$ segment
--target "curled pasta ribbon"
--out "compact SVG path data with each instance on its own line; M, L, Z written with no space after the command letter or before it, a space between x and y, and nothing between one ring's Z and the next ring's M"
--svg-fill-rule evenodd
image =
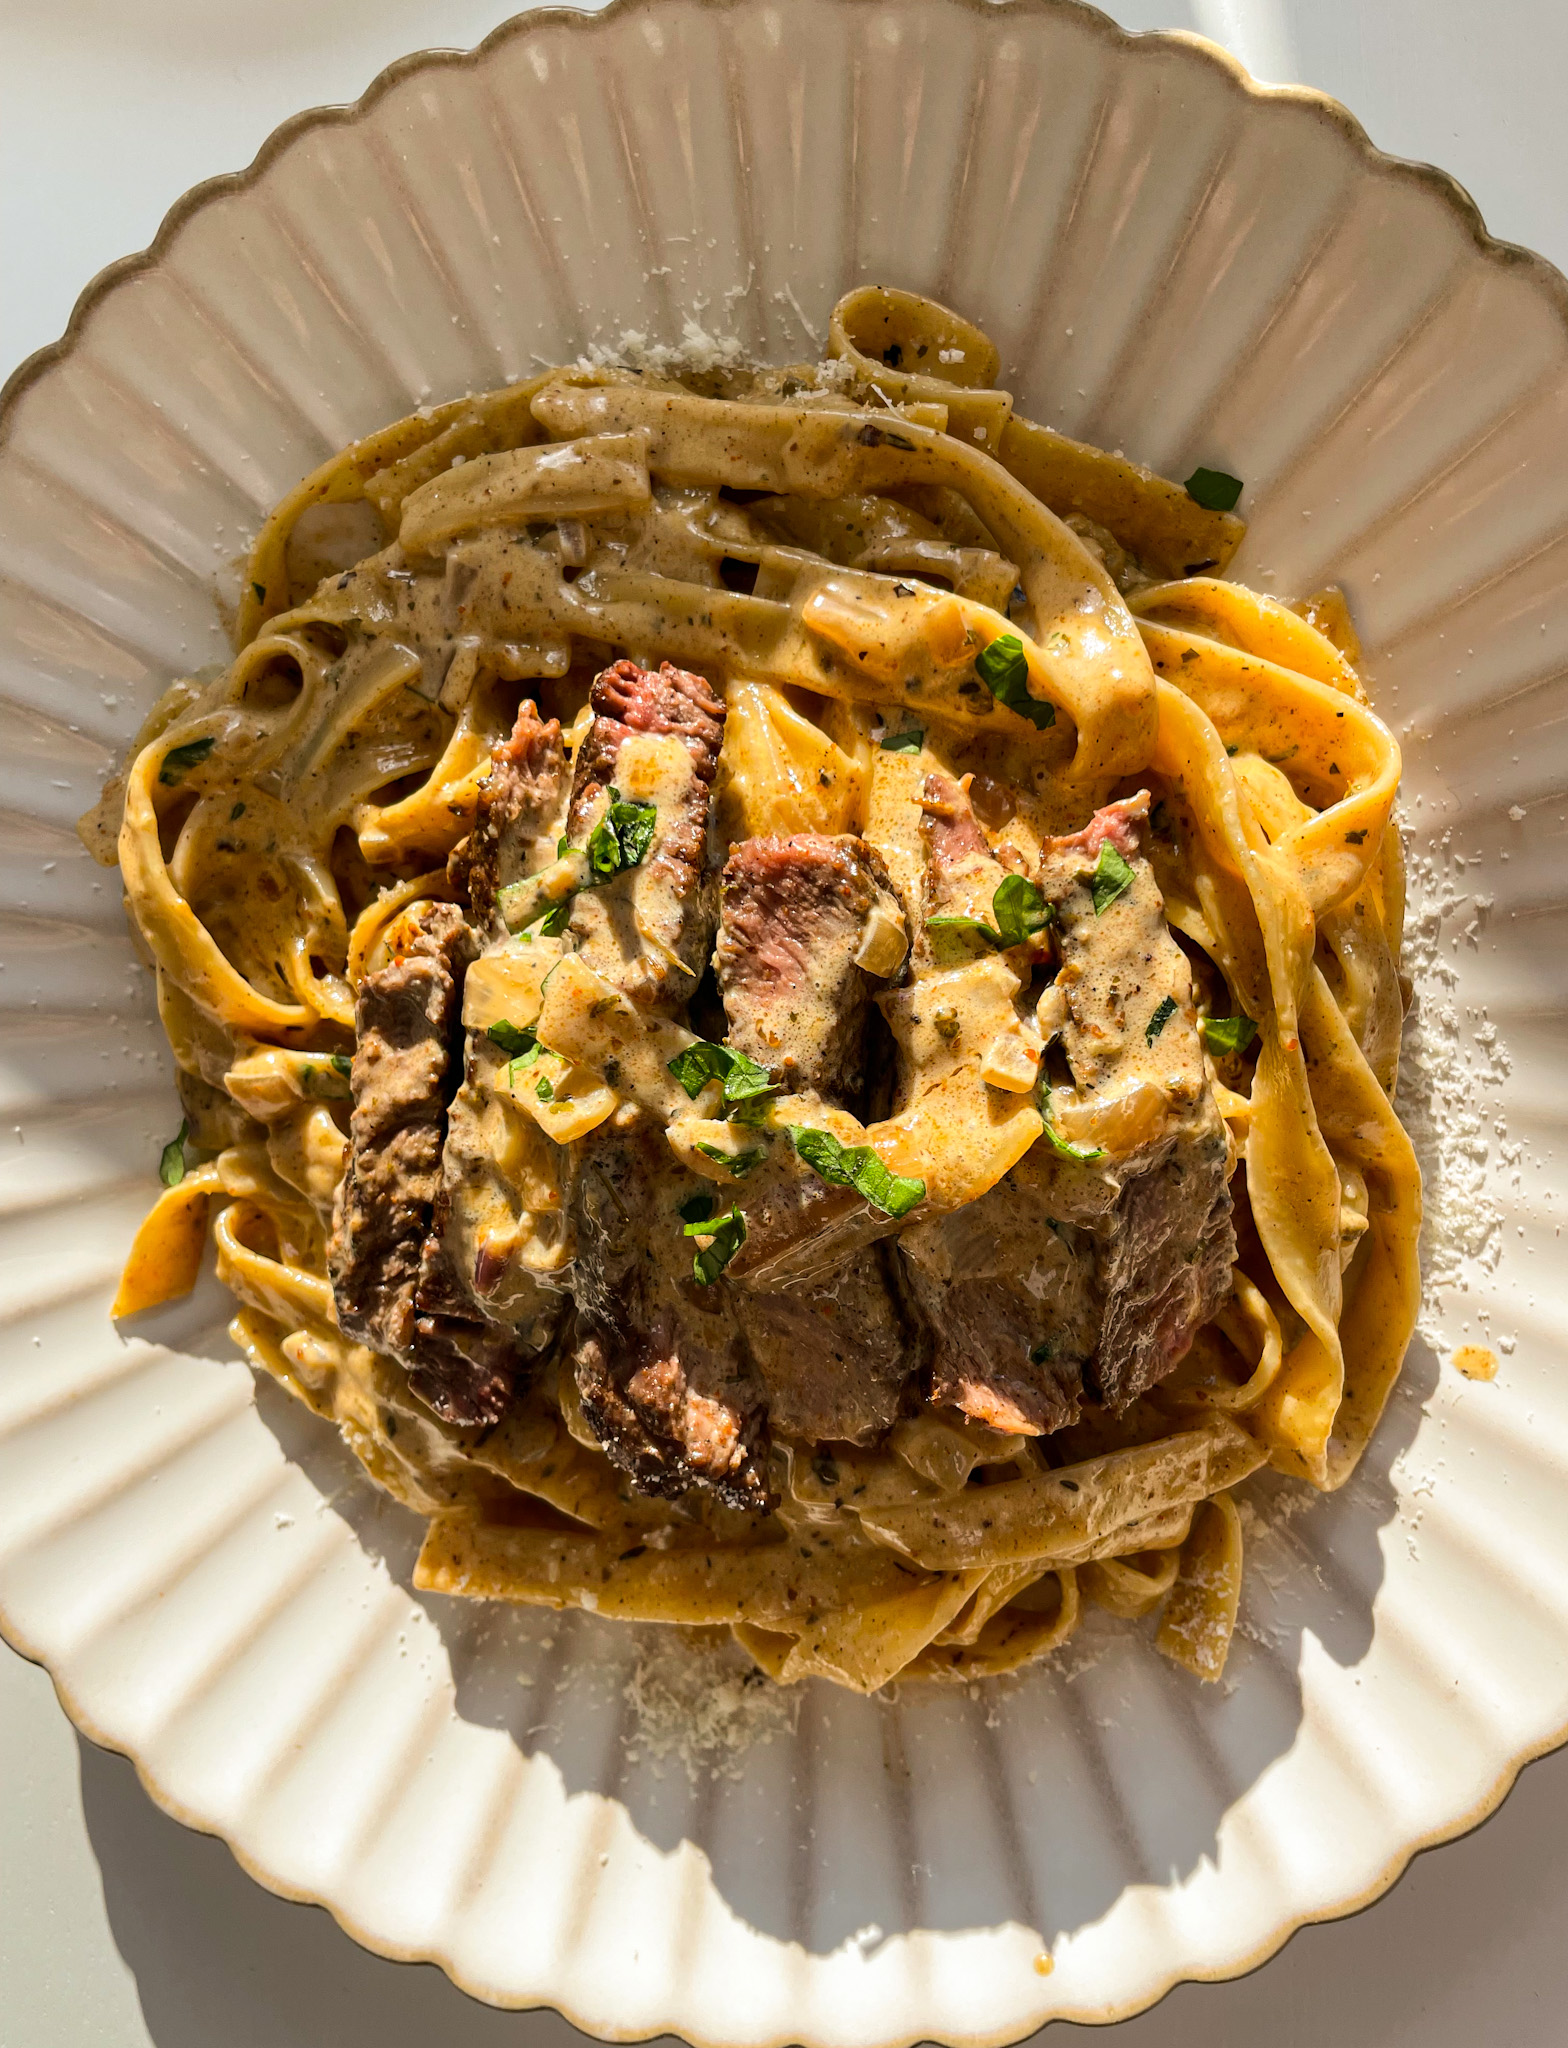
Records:
M1240 1513L1228 1492L1221 1492L1202 1503L1195 1514L1192 1531L1180 1552L1172 1588L1156 1637L1156 1648L1206 1682L1216 1682L1223 1674L1239 1608L1243 1555Z
M139 1227L130 1249L110 1313L116 1321L189 1294L196 1282L205 1245L212 1197L218 1186L217 1168L210 1164L187 1173L178 1184L162 1193Z
M119 840L119 859L126 887L136 907L138 925L159 964L203 1010L233 1031L261 1038L307 1030L315 1023L315 1013L302 1004L283 1004L263 995L230 963L173 882L161 851L158 812L151 792L166 746L161 740L144 749L131 768L126 787L125 813Z
M923 483L955 488L970 502L1017 567L1033 615L1038 659L1079 734L1075 773L1083 777L1130 772L1145 759L1155 717L1149 666L1130 617L1108 574L1081 541L987 454L903 417L882 427L857 411L755 404L738 410L721 401L649 390L629 383L562 381L540 391L534 412L556 438L646 430L650 471L674 482L829 497Z

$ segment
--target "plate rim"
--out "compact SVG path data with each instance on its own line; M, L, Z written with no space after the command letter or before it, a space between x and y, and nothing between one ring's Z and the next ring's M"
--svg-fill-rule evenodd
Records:
M211 205L254 188L297 141L315 132L356 125L408 79L440 70L478 70L510 42L540 31L583 32L666 11L676 0L608 0L601 8L543 5L507 17L472 47L426 46L384 65L355 100L304 107L274 127L246 166L196 182L170 205L148 245L105 264L80 290L61 335L25 356L0 386L0 455L11 441L18 409L34 386L73 357L99 307L123 286L158 267L183 229ZM1087 0L941 0L944 6L1000 23L1018 19L1069 18L1117 54L1173 47L1192 52L1244 101L1300 107L1340 133L1360 162L1380 177L1421 187L1435 196L1484 260L1529 277L1568 334L1568 275L1538 251L1490 234L1478 203L1455 175L1433 164L1380 149L1345 104L1317 87L1260 83L1228 50L1197 31L1179 29L1128 30ZM245 1874L273 1896L322 1908L356 1945L389 1962L434 1964L463 1994L497 2010L554 2010L591 2039L636 2042L668 2030L697 2048L733 2048L733 2037L665 2019L652 2032L636 2026L611 2030L584 2017L565 1996L519 1997L482 1983L443 1946L400 1943L363 1928L343 1905L272 1870L225 1832L188 1808L134 1751L111 1738L24 1628L0 1604L0 1641L47 1674L61 1710L78 1733L108 1754L125 1756L155 1808L190 1831L222 1841ZM1176 1965L1128 2000L1060 2008L1028 2022L959 2036L966 2048L1010 2048L1053 2021L1111 2025L1153 2011L1181 1984L1238 1982L1269 1963L1301 1929L1356 1917L1384 1898L1420 1854L1471 1834L1499 1809L1528 1765L1568 1744L1568 1719L1509 1758L1489 1787L1464 1812L1401 1845L1370 1882L1331 1902L1286 1917L1236 1963ZM769 5L771 0L680 0L701 14L726 15ZM830 0L839 10L866 13L909 0ZM920 2028L888 2038L884 2048L913 2048L932 2037ZM764 2037L767 2048L789 2048L803 2037L791 2029Z

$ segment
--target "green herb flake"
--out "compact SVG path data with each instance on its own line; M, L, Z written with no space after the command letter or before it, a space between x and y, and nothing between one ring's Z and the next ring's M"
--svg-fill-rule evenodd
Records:
M1052 1091L1048 1085L1042 1088L1041 1112L1045 1138L1051 1150L1059 1157L1081 1163L1091 1162L1104 1156L1103 1148L1078 1146L1062 1137L1055 1127L1052 1111Z
M183 1119L175 1137L161 1149L159 1167L159 1177L165 1187L174 1188L184 1179L187 1169L184 1148L188 1133L188 1119Z
M1029 1354L1029 1363L1040 1364L1052 1361L1055 1356L1055 1344L1050 1340L1042 1340L1033 1347Z
M950 914L931 917L926 920L926 931L939 935L948 934L977 935L994 949L1000 948L1003 942L1000 932L981 919L970 915Z
M1014 873L1006 876L994 893L992 907L1002 944L1008 947L1028 942L1051 922L1054 914L1053 907L1045 901L1039 889L1023 875Z
M696 1150L720 1165L734 1178L739 1178L748 1173L766 1157L765 1151L760 1148L741 1154L730 1153L704 1141L697 1141Z
M229 816L229 821L234 822L244 815L247 806L242 800L232 806Z
M1097 862L1089 883L1095 915L1099 916L1131 888L1134 877L1131 866L1111 842L1107 839L1101 845Z
M591 886L602 886L618 874L640 865L650 849L657 824L657 810L654 805L624 801L613 786L609 791L609 803L604 815L589 835L586 851L594 880Z
M342 1077L347 1078L351 1075L352 1061L349 1055L338 1053L331 1056L330 1063L333 1069Z
M1239 1053L1245 1050L1256 1036L1257 1026L1251 1018L1242 1014L1221 1018L1205 1017L1200 1021L1204 1041L1210 1052L1220 1056Z
M689 1197L679 1205L678 1211L684 1222L690 1224L711 1217L715 1207L715 1198L708 1194L700 1193Z
M1186 481L1184 487L1188 495L1205 510L1216 512L1229 512L1233 510L1243 490L1243 482L1227 473L1199 466Z
M886 733L880 743L880 751L898 754L918 754L923 748L925 737L924 729L910 727L896 733Z
M541 1077L537 1083L535 1090L536 1097L543 1102L548 1103L554 1100L554 1089L548 1078Z
M1146 1028L1146 1042L1151 1045L1158 1039L1165 1026L1176 1013L1178 1006L1174 998L1168 995L1159 1002Z
M531 939L530 926L536 925L541 936L554 937L564 932L570 920L572 904L570 897L552 905L548 904L535 911L521 928L523 935Z
M536 1047L537 1039L534 1027L530 1025L520 1027L503 1018L486 1028L485 1036L503 1052L513 1057L521 1056Z
M1038 888L1023 875L1010 874L1000 883L991 900L995 926L971 915L941 915L926 919L926 930L937 933L959 933L978 936L996 951L1028 942L1054 920L1054 907L1045 900Z
M251 586L252 593L259 604L265 604L267 600L265 587L261 582L252 581Z
M172 748L163 758L158 775L159 784L170 786L177 785L189 770L206 760L215 746L215 736L207 735Z
M1050 702L1034 698L1028 690L1028 663L1021 640L1016 635L1002 634L993 640L976 659L975 670L995 700L1043 730L1055 725L1055 708Z
M744 1216L733 1204L728 1211L717 1216L711 1215L686 1221L683 1235L710 1240L696 1251L693 1263L694 1278L703 1286L714 1284L747 1239L747 1228Z
M691 1099L695 1099L709 1080L718 1079L723 1082L723 1098L726 1104L747 1104L777 1092L777 1085L767 1069L727 1045L698 1040L667 1063L667 1069L677 1080Z
M797 1153L821 1178L831 1184L852 1187L871 1206L900 1219L926 1197L925 1182L893 1174L868 1146L846 1148L829 1132L815 1127L785 1126Z

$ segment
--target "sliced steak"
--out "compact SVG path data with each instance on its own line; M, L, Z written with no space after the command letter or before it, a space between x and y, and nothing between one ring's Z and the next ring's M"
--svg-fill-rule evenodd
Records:
M467 1036L462 1084L449 1106L440 1185L421 1262L417 1304L429 1315L508 1325L522 1351L537 1354L553 1342L571 1302L565 1288L570 1249L560 1193L567 1155L514 1108L506 1082L507 1054L480 1029ZM474 925L488 935L487 957L506 951L510 942L496 902L499 890L539 870L555 858L570 782L560 724L541 720L533 703L523 702L510 736L493 748L491 772L480 788L474 830L452 855L448 875L468 893Z
M848 1107L862 1094L871 978L855 961L873 911L901 923L901 914L874 854L852 836L805 835L747 840L733 849L724 874L717 965L731 1045L773 1072L787 1090ZM809 1440L871 1441L891 1426L913 1364L912 1333L896 1297L882 1246L848 1249L822 1277L767 1292L735 1288L735 1308L764 1391L773 1430ZM780 1137L772 1141L769 1169L755 1187L759 1228L775 1227L781 1210L793 1202L816 1204L833 1193Z
M699 1284L693 1274L693 1240L684 1235L680 1204L705 1186L679 1168L658 1126L647 1120L628 1131L586 1141L575 1190L579 1250L573 1276L580 1322L573 1367L585 1414L608 1455L647 1493L672 1497L700 1484L733 1508L759 1508L769 1504L765 1473L767 1435L764 1399L746 1359L727 1286Z
M770 1426L774 1433L806 1440L868 1443L882 1436L899 1415L904 1387L917 1367L918 1332L902 1305L888 1246L874 1243L851 1253L821 1280L763 1292L734 1287L733 1302L766 1403Z
M1043 1434L1077 1419L1083 1364L1092 1351L1099 1324L1093 1243L1062 1221L1071 1212L1038 1144L987 1193L949 1215L916 1222L898 1241L911 1296L931 1336L931 1399L1007 1433ZM993 918L992 898L1008 871L993 855L964 789L945 776L927 776L921 798L926 863L921 888L928 915ZM925 930L916 957L917 980L935 976L931 934ZM1097 1206L1103 1211L1115 1196L1102 1195Z
M458 1025L462 973L473 956L473 937L456 906L429 902L404 915L405 938L391 964L366 977L358 997L349 1160L336 1202L328 1263L339 1324L346 1334L403 1362L413 1389L439 1416L456 1424L496 1421L510 1398L516 1356L509 1334L443 1315L421 1315L416 1298L423 1247L430 1230L439 1186L447 1100L456 1081L453 1047Z
M732 848L723 876L721 922L715 961L732 1046L762 1065L790 1092L815 1091L845 1107L856 1108L863 1090L866 1025L873 980L855 960L873 910L891 922L903 921L886 876L871 849L850 835L802 834L742 841Z
M594 716L575 763L566 833L574 847L584 845L612 790L626 800L655 802L660 818L655 842L642 863L617 875L606 886L583 889L574 900L569 931L585 961L642 1005L683 1004L696 988L712 942L716 895L708 855L708 821L711 793L723 737L725 709L703 678L665 663L655 672L622 659L596 677L590 699ZM675 742L675 750L643 746L626 751L632 739Z
M457 894L469 904L472 924L482 933L499 935L502 930L496 900L500 889L526 876L552 854L569 783L559 721L542 721L533 702L523 701L511 734L493 747L490 775L479 787L474 826L449 859L448 872Z
M1169 931L1159 886L1142 850L1150 800L1144 792L1102 808L1080 833L1045 843L1041 852L1040 886L1056 907L1062 965L1056 982L1062 1045L1075 1086L1058 1098L1057 1119L1069 1141L1105 1151L1098 1168L1120 1187L1116 1211L1096 1236L1097 1283L1104 1305L1100 1338L1085 1372L1086 1385L1111 1407L1121 1409L1171 1371L1229 1292L1235 1251L1227 1138L1213 1096L1196 1019L1189 962ZM1107 874L1101 864L1107 846L1117 855ZM1101 870L1098 909L1094 879Z
M659 1122L628 1105L580 1144L572 1208L576 1247L573 1283L579 1311L573 1368L585 1414L609 1456L646 1492L672 1496L700 1484L734 1507L759 1507L767 1503L765 1406L723 1284L700 1285L693 1275L693 1241L683 1235L680 1202L706 1188L676 1161ZM641 864L576 897L569 930L587 964L633 1002L651 1009L674 1007L690 993L711 946L716 895L707 856L709 799L722 739L724 710L703 679L665 664L656 673L622 660L596 678L591 697L594 716L575 763L567 836L581 846L610 788L638 801L644 792L616 781L633 761L659 811L655 838ZM678 750L641 748L626 752L635 735L678 743Z

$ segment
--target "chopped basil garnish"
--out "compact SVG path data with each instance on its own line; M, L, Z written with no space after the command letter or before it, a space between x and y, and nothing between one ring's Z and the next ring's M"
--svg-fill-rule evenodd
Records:
M1029 1361L1033 1364L1039 1364L1051 1361L1055 1355L1055 1346L1052 1340L1042 1340L1033 1347L1029 1354Z
M1092 1162L1104 1156L1103 1148L1078 1146L1062 1137L1054 1126L1051 1103L1052 1091L1048 1085L1041 1090L1041 1112L1045 1137L1052 1151L1061 1157L1080 1163Z
M258 603L264 604L266 600L266 590L264 584L252 580L251 589Z
M1090 879L1090 887L1095 913L1098 917L1131 887L1134 878L1132 868L1111 842L1107 840L1102 842L1096 866Z
M306 1063L300 1071L301 1088L304 1096L330 1100L346 1100L351 1092L347 1084L352 1062L340 1053L322 1061Z
M564 932L569 922L572 908L571 899L567 898L555 904L546 904L535 910L519 929L527 934L529 926L537 925L540 935L554 937Z
M678 1212L685 1222L694 1223L712 1216L716 1201L710 1194L700 1193L689 1197L679 1205Z
M1257 1026L1251 1018L1243 1014L1223 1018L1205 1017L1201 1020L1201 1028L1205 1043L1209 1050L1217 1055L1235 1054L1245 1050L1256 1036Z
M896 733L887 733L880 742L880 750L892 753L917 754L923 747L925 735L924 729L911 727Z
M543 1102L550 1103L554 1098L554 1089L548 1078L541 1077L537 1083L535 1090L536 1097Z
M247 805L242 801L238 801L232 806L229 816L229 821L234 822L244 815Z
M1146 1042L1151 1045L1155 1042L1172 1016L1176 1014L1178 1006L1174 998L1167 994L1156 1008L1146 1028Z
M1226 473L1199 466L1186 481L1184 487L1188 495L1205 510L1228 513L1236 506L1243 488L1242 480Z
M992 901L995 926L969 915L948 915L926 919L927 930L971 933L981 937L995 950L1026 943L1054 919L1054 907L1046 902L1038 888L1024 876L1010 873L995 890Z
M951 914L932 917L926 920L926 927L929 932L971 934L983 937L986 942L994 948L999 948L1003 943L1000 933L982 919L966 914Z
M777 1086L767 1069L727 1045L698 1040L667 1063L667 1069L679 1082L690 1099L695 1099L709 1080L719 1079L723 1082L723 1099L726 1104L757 1103L757 1099L777 1092Z
M528 1051L536 1042L536 1034L532 1026L519 1027L506 1020L500 1020L487 1027L485 1036L505 1053L515 1057Z
M846 1148L829 1132L816 1127L785 1126L798 1155L823 1179L831 1184L852 1187L872 1206L897 1219L905 1215L926 1197L925 1181L894 1175L868 1146Z
M1055 724L1055 708L1050 702L1034 698L1028 690L1028 664L1021 640L1016 635L1002 634L992 641L975 660L976 672L996 700L1043 730Z
M159 1177L165 1187L172 1188L178 1185L185 1176L187 1169L184 1151L184 1146L188 1133L188 1119L183 1119L175 1137L162 1148L159 1166Z
M733 1177L740 1178L749 1172L766 1157L765 1151L760 1148L741 1154L730 1153L704 1141L697 1141L696 1150L720 1165Z
M511 1057L508 1064L508 1085L515 1088L518 1073L537 1063L544 1049L538 1042L535 1026L531 1025L519 1027L506 1020L500 1020L487 1028L485 1036Z
M1023 875L1013 873L1004 878L993 895L993 913L1004 947L1025 943L1051 922L1054 912L1036 886Z
M657 811L655 805L624 801L613 786L609 791L608 809L589 835L586 849L594 886L601 886L617 874L640 865L649 851L657 824Z
M702 1285L709 1285L715 1282L746 1240L747 1228L743 1213L734 1205L720 1216L710 1216L685 1222L684 1236L710 1239L709 1243L696 1251L693 1263L694 1278Z
M178 784L189 770L204 761L212 751L215 744L215 736L207 735L173 748L164 756L159 769L158 779L161 784L172 786Z

